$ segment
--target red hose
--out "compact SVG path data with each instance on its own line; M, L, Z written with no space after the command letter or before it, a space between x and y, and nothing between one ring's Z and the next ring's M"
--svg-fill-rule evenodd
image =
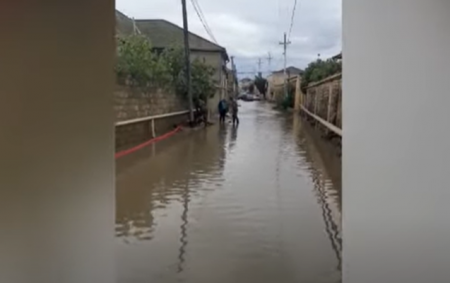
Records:
M177 126L175 129L160 136L156 137L136 146L129 149L118 152L115 155L115 159L128 155L141 149L153 143L166 139L175 134L179 131L181 130L181 126Z

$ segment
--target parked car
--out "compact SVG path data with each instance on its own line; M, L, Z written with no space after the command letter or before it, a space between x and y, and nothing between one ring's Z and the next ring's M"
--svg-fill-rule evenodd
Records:
M246 96L248 94L244 93L242 93L238 95L237 98L239 100L243 100Z
M253 100L258 101L260 101L262 99L261 95L257 94L253 95Z
M254 101L254 96L251 94L245 94L242 98L241 100L246 101Z

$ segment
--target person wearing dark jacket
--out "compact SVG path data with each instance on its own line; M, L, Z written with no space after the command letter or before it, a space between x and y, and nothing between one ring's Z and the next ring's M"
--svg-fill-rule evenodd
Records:
M225 99L223 99L219 101L218 108L219 113L220 117L220 123L224 123L225 122L225 118L227 113L228 107L227 103Z

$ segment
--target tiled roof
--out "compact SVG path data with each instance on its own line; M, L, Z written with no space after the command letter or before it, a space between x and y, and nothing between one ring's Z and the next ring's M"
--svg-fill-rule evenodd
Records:
M180 27L168 21L160 19L152 19L150 20L136 20L136 24L141 33L149 37L152 44L155 48L164 48L169 47L175 45L183 45L183 29ZM191 50L192 49L214 51L224 51L224 48L210 41L190 32L189 33L189 42Z
M286 68L286 72L292 75L301 74L303 73L303 70L300 69L292 66L290 66ZM281 70L275 71L274 70L273 74L279 73L283 73L284 71L282 68Z
M183 45L183 29L179 26L163 19L145 19L135 20L133 25L133 20L116 9L116 31L118 35L128 35L133 33L134 25L141 33L149 38L154 48L165 48L177 45ZM217 51L222 53L226 61L228 61L228 56L225 48L218 45L206 39L191 32L189 32L189 42L191 50L206 51Z
M120 11L116 10L115 14L116 18L116 30L117 34L121 35L125 35L132 34L133 32L133 21L122 13Z
M342 52L332 57L332 59L342 59Z

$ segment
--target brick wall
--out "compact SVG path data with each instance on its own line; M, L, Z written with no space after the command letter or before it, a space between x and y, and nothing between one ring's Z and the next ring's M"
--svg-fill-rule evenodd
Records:
M167 92L160 90L152 93L146 94L143 93L137 89L117 85L114 94L114 108L116 121L121 121L150 116L186 110L187 106L186 102L180 97L173 93Z
M114 110L116 121L123 121L150 116L183 111L188 109L187 103L180 97L173 93L161 91L161 90L149 94L145 94L138 90L129 87L117 85L114 94ZM132 147L152 138L151 121L144 121L115 127L116 141L116 151ZM188 120L188 115L179 116L164 118L155 120L155 129L156 135L160 135L172 129L174 125Z

